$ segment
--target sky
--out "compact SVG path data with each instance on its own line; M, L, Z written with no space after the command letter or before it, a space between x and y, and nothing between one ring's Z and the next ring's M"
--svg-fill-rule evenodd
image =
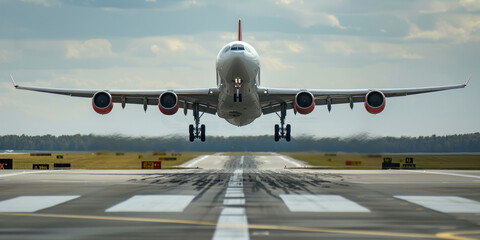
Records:
M287 112L286 122L292 125L292 136L347 137L360 135L379 136L415 136L460 134L480 131L480 0L391 0L335 0L315 1L299 0L231 1L189 0L185 1L127 0L24 0L18 1L0 0L0 135L17 134L35 135L96 134L118 134L128 136L163 136L175 134L188 136L188 125L194 123L191 110L186 117L181 110L173 116L163 115L156 106L150 106L145 113L141 105L127 105L125 109L116 103L111 113L104 115L95 114L89 99L15 90L8 75L12 73L18 85L63 88L122 89L170 89L215 87L215 63L218 52L224 45L236 39L238 18L242 18L243 40L251 44L260 55L261 68L261 83L262 87L314 89L396 88L438 86L464 83L472 75L468 88L442 92L387 99L385 111L376 115L369 114L361 103L356 103L352 111L347 104L334 105L330 114L325 106L319 106L309 115L295 115L291 110ZM207 135L221 136L272 135L279 118L274 114L262 116L247 126L237 127L214 115L205 114L200 121L207 126Z

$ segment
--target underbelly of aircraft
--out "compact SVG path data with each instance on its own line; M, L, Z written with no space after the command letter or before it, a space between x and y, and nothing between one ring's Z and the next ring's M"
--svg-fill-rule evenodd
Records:
M258 97L256 94L250 94L242 96L242 102L233 102L233 96L226 95L220 96L219 103L217 111L219 117L224 118L228 122L233 125L238 126L242 126L247 125L254 121L257 118L261 116L261 110Z

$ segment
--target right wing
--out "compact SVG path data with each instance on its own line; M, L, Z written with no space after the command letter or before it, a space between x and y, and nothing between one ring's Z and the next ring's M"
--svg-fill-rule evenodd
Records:
M368 93L372 91L379 91L383 93L385 97L395 97L434 92L462 88L466 87L470 79L470 77L465 83L454 85L433 87L413 88L378 89L340 89L336 90L322 89L291 89L269 88L259 88L258 91L262 108L263 114L267 114L280 111L283 104L286 104L286 109L290 109L294 108L294 99L297 94L304 91L310 92L315 97L315 105L329 105L346 103L350 103L353 108L353 103L360 102L365 102L365 98Z

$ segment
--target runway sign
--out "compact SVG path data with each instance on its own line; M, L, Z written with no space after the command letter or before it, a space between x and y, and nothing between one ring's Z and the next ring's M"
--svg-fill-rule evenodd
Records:
M7 169L13 169L13 159L0 159L0 170Z
M142 161L142 169L161 169L161 162L159 161Z
M50 156L53 154L49 153L30 153L30 156Z
M158 160L163 161L175 161L178 159L175 157L159 157Z
M399 169L400 167L400 163L394 163L392 162L392 158L384 158L382 165L382 169Z
M36 170L48 170L49 168L49 164L33 164L33 168L31 169Z
M56 170L65 169L69 169L71 168L71 164L69 163L54 163L54 169Z
M362 161L345 161L345 165L348 166L360 166L362 165Z
M414 158L408 157L406 158L405 159L405 164L402 165L402 168L411 169L416 169L416 164L414 164L413 159Z

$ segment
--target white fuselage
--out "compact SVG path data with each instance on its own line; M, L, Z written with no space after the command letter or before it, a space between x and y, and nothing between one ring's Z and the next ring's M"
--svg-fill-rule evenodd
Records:
M216 67L217 77L217 86L220 91L219 95L217 112L219 117L223 118L230 123L237 126L243 126L252 122L262 114L259 98L257 93L257 89L260 83L260 64L258 54L252 46L245 42L241 41L234 41L222 48L217 57ZM242 96L240 101L234 97L237 92Z

